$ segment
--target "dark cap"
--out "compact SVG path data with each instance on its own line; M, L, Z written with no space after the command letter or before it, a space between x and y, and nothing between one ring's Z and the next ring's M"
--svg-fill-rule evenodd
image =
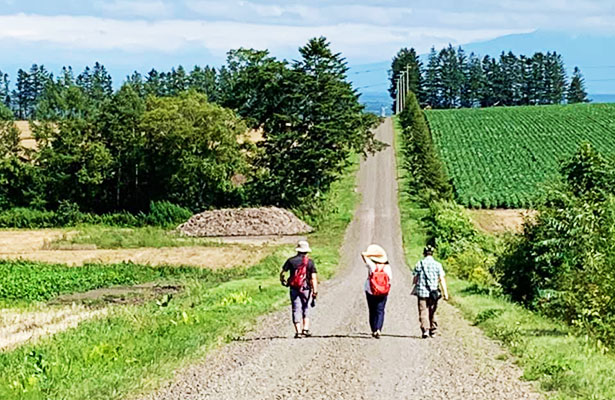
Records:
M431 254L433 255L435 251L435 248L433 246L429 245L428 245L424 247L423 253L426 254Z

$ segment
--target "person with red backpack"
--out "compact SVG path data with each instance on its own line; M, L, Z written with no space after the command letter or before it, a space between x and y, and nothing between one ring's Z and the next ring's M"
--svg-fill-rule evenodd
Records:
M378 339L380 338L384 320L386 304L391 285L392 273L385 250L381 246L374 244L370 244L366 251L361 254L362 258L365 263L368 270L368 275L364 287L368 305L370 327L374 338Z
M288 259L284 264L280 273L280 280L282 285L290 287L290 295L292 310L292 318L295 329L295 338L307 337L311 336L310 329L310 323L308 314L310 301L312 298L312 306L314 306L314 300L317 296L318 290L317 271L314 262L307 255L311 250L308 241L299 241L296 249L297 255ZM289 279L285 278L285 272L290 272Z

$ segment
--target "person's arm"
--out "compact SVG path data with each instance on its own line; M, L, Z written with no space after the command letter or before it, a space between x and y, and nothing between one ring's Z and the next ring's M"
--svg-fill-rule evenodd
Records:
M315 299L317 297L318 293L318 283L317 274L315 271L313 274L312 272L311 281L312 295Z
M418 263L417 265L413 271L413 284L416 285L418 284L419 277L418 272Z
M288 259L284 264L280 272L280 281L283 286L287 286L287 281L285 277L285 272L289 270L289 264Z
M440 284L442 288L443 296L444 300L448 301L449 299L448 291L446 282L444 272L442 269L439 278Z

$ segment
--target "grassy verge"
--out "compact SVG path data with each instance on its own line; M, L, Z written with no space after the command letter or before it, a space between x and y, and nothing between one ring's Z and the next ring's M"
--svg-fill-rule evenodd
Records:
M286 305L286 289L279 285L277 274L284 259L293 253L292 246L281 247L257 265L243 271L241 275L214 286L199 277L191 276L181 277L185 290L164 307L152 303L144 305L113 308L108 317L83 323L77 328L66 331L6 353L0 353L0 399L118 399L155 388L164 380L172 377L172 371L202 356L210 349L240 334L253 325L257 316ZM346 226L351 219L357 197L353 192L356 165L332 189L328 203L336 205L318 219L318 232L310 237L314 257L322 277L329 277L335 272Z
M483 330L488 336L501 342L516 358L517 363L523 370L524 379L538 381L540 388L547 392L550 399L615 399L615 358L606 348L599 346L587 337L568 327L564 323L547 319L501 297L494 296L477 289L475 285L449 276L447 280L452 299L451 303L459 309L465 317ZM419 260L426 236L420 220L428 211L419 209L404 192L404 173L401 163L402 158L398 146L397 153L400 193L399 198L403 239L407 265L412 266ZM396 140L399 140L399 130L396 125Z
M138 248L149 247L154 248L169 247L192 246L219 246L223 245L212 239L185 237L174 231L158 227L125 228L96 225L77 226L77 233L69 232L65 233L61 238L57 239L46 245L46 249L55 249L70 248L81 245L94 245L98 248L103 249L130 248Z

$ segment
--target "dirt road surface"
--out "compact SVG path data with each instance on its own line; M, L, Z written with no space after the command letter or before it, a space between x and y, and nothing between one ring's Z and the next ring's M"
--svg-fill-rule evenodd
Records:
M146 399L229 399L311 399L533 399L541 397L532 392L532 386L519 380L520 372L510 361L495 361L503 351L494 343L484 338L478 329L471 326L448 304L442 304L440 311L441 335L433 339L420 339L415 297L410 295L411 273L404 263L398 206L395 161L392 147L362 163L359 175L359 189L362 194L362 202L347 232L343 254L343 266L337 276L321 287L319 301L313 312L313 338L294 339L289 309L264 317L256 330L215 352L199 363L177 372L173 381ZM388 252L393 271L393 287L388 301L382 339L370 338L367 316L367 307L363 287L367 272L358 255L372 242L382 245ZM389 144L394 139L390 118L376 130L378 137Z

